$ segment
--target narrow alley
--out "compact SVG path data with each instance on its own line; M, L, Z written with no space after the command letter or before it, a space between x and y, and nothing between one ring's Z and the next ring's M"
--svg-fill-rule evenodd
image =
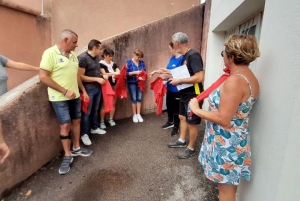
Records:
M106 135L94 135L91 137L93 142L91 148L95 153L90 157L78 157L73 161L70 172L66 175L62 176L58 174L58 169L62 159L59 156L55 158L15 189L10 196L4 199L6 201L16 201L20 200L35 201L94 201L98 200L107 201L196 201L217 201L217 190L215 184L206 179L202 169L197 159L198 153L194 156L188 159L180 160L176 156L179 149L171 149L167 147L168 142L178 139L175 137L170 137L171 130L162 130L161 126L166 120L166 112L162 115L149 114L144 116L144 123L133 124L131 118L115 122L118 126L109 128ZM204 131L204 123L202 122L200 129L196 147L199 150Z

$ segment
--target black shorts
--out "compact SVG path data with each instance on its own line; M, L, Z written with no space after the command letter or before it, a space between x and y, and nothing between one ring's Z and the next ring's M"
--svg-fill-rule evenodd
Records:
M179 115L185 116L186 118L186 122L190 124L195 124L193 125L200 124L201 122L201 118L198 116L194 114L192 116L188 115L190 114L189 106L188 108L189 101L197 96L197 94L193 93L184 93L186 94L181 94L180 101ZM203 101L202 100L199 104L200 108L202 108Z

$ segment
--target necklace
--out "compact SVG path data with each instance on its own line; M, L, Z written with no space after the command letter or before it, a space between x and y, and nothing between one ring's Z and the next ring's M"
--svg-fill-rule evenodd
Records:
M248 70L248 68L244 69L241 69L236 71L230 74L232 75L242 71Z

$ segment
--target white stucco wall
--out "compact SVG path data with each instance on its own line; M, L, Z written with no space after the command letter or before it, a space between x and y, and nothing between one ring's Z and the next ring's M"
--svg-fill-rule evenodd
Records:
M256 70L256 74L260 82L261 90L259 100L252 114L251 119L253 162L253 178L251 182L243 182L240 187L239 201L295 201L300 200L300 192L299 188L300 174L300 160L297 156L299 152L300 133L298 127L300 120L299 111L300 113L300 78L300 58L299 54L300 48L300 30L299 25L300 17L299 13L300 3L298 0L283 1L277 0L267 0L265 6L263 22L261 32L260 48L262 56L257 62Z
M258 78L260 83L261 89L259 98L251 114L250 123L252 146L252 178L250 182L241 182L238 191L238 201L296 201L300 200L300 192L299 188L300 174L300 160L297 153L299 152L300 132L298 126L300 119L300 55L300 30L299 26L300 16L299 12L300 8L300 0L294 0L286 1L278 0L266 0L263 17L260 40L259 44L261 52L261 57L257 60L254 72ZM221 41L225 31L220 31L210 30L208 42L207 62L205 80L205 87L209 86L219 76L220 70L220 52L223 48ZM211 22L216 15L223 15L216 6L220 4L221 0L213 0L212 5ZM240 13L240 18L246 19L252 16L243 15L242 5L232 12ZM243 4L247 3L254 0L245 0ZM223 27L222 23L214 27ZM231 0L223 0L223 3ZM237 5L241 1L235 1Z

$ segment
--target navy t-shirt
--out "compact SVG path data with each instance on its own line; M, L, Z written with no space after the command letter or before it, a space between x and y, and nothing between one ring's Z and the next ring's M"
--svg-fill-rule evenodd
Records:
M181 66L182 61L183 57L183 55L181 55L181 56L177 58L174 56L171 57L169 62L167 66L167 69L170 70L178 67ZM167 84L167 89L170 91L175 92L179 92L176 86L169 84Z

